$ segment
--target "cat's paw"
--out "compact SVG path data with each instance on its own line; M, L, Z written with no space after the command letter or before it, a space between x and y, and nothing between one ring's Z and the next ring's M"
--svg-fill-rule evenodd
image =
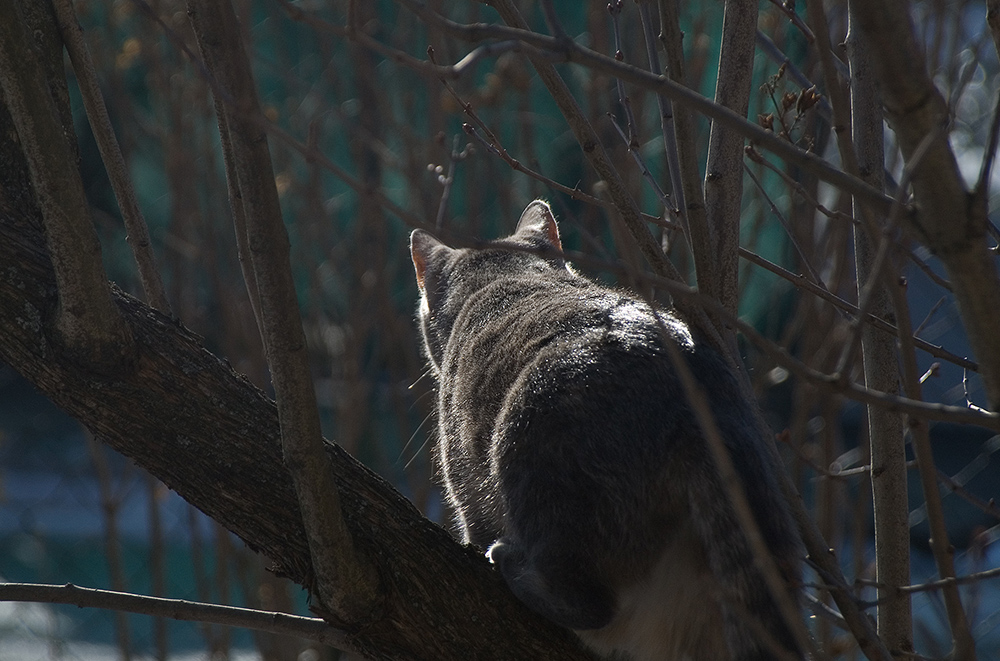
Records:
M512 592L528 607L556 623L575 630L599 629L607 625L614 615L615 603L613 594L606 587L575 574L575 568L550 562L540 566L537 562L529 561L523 549L502 539L491 545L486 555L502 574Z

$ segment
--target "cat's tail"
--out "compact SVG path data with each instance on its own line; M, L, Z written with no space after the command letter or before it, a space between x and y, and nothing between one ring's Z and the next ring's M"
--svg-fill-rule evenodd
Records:
M707 552L709 565L716 583L716 592L724 613L726 641L734 661L770 661L778 657L775 646L797 658L803 658L803 654L770 591L760 570L741 524L729 502L718 475L713 472L688 482L694 524ZM794 531L786 530L792 524L784 503L777 500L778 496L767 487L772 486L766 478L748 487L746 491L758 524L785 581L790 585L796 582L798 548L787 540L797 538ZM744 482L750 476L743 474Z
M535 612L560 625L575 630L599 629L607 625L615 615L615 599L611 590L596 581L588 579L580 570L580 565L569 558L534 552L530 558L525 549L512 539L505 537L494 543L486 554L498 568L514 595Z

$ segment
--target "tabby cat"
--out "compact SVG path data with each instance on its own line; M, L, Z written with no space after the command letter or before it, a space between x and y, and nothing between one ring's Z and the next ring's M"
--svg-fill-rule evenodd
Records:
M431 369L438 382L438 457L446 491L464 541L485 549L515 595L534 611L578 633L585 643L602 654L635 661L760 661L773 658L776 643L798 658L802 657L760 574L665 347L668 341L677 346L705 393L765 541L790 586L797 583L801 544L775 478L778 470L755 423L755 413L722 355L694 337L686 324L674 314L621 291L601 286L576 273L563 261L557 224L548 205L539 199L525 209L513 235L480 249L452 249L421 229L411 234L411 252L421 297L418 317Z

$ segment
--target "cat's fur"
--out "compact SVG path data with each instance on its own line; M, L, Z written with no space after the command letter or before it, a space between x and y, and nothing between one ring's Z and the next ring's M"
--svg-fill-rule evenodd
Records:
M637 660L760 661L774 656L755 633L762 629L795 655L800 655L761 577L663 343L675 342L704 391L763 535L789 585L797 581L800 542L776 481L776 471L749 404L721 355L693 338L685 322L628 294L600 286L572 271L558 256L561 246L555 221L547 204L536 200L523 212L515 234L482 250L452 249L420 229L411 235L411 252L422 297L419 319L431 368L439 383L439 461L449 500L454 509L465 541L486 548L512 590L529 608L575 631L595 650Z

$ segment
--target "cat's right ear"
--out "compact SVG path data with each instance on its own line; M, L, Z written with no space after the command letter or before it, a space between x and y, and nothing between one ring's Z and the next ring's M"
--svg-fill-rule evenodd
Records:
M425 282L425 274L435 251L441 250L450 251L451 249L427 232L416 228L411 234L410 241L411 258L413 262L417 284L421 291L426 291Z
M544 200L538 199L529 204L523 212L518 222L514 237L533 237L539 239L544 243L558 251L563 251L556 221L549 205Z

